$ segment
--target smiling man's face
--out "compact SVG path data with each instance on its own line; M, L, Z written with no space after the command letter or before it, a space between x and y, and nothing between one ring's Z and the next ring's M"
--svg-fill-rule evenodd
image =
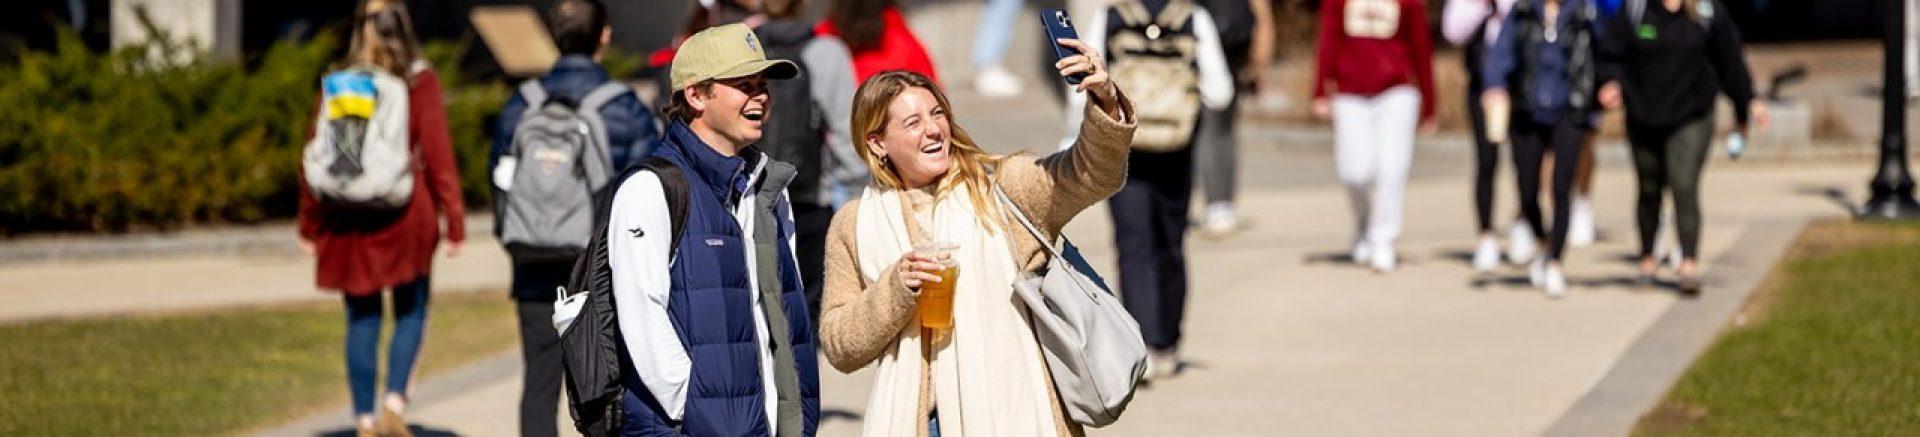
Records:
M771 105L767 87L767 81L761 74L746 77L713 81L711 86L702 91L698 85L686 88L689 104L700 113L694 123L719 135L737 147L744 147L760 140L763 134L763 125Z

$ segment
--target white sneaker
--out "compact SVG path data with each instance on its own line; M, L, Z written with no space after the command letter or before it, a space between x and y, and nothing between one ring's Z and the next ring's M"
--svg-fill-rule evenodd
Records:
M1482 273L1491 272L1499 266L1501 255L1497 238L1491 235L1485 235L1480 238L1478 246L1472 258L1472 264L1476 271Z
M1171 377L1178 373L1180 364L1176 350L1167 350L1165 351L1149 351L1148 367L1144 377L1148 380L1163 380Z
M1530 285L1535 288L1543 288L1546 281L1546 266L1544 258L1536 258L1529 264L1528 275Z
M1003 67L994 67L978 72L974 82L977 92L988 97L1012 97L1020 94L1022 89L1019 79Z
M1382 246L1371 249L1372 257L1368 265L1378 273L1389 273L1396 269L1397 265L1397 255L1394 249L1389 246Z
M1543 287L1543 291L1549 298L1558 299L1564 297L1568 285L1561 266L1557 265L1545 266L1545 275Z
M1355 243L1350 254L1350 260L1357 265L1366 265L1370 263L1372 258L1372 246L1363 239Z
M1510 264L1521 265L1534 260L1537 249L1537 243L1530 226L1526 221L1515 222L1511 228L1508 246L1508 257Z
M1571 205L1571 217L1569 221L1568 244L1572 247L1586 247L1591 245L1595 242L1597 233L1594 218L1593 206L1591 200L1582 196L1574 199Z
M1208 206L1206 216L1202 223L1201 230L1203 234L1213 238L1223 238L1234 234L1239 229L1240 223L1232 203L1227 202L1215 202Z

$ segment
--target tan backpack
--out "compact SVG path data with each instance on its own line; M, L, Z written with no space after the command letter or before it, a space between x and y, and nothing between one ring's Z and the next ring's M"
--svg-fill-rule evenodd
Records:
M1176 151L1189 146L1200 110L1196 56L1198 41L1191 28L1194 5L1190 0L1173 0L1156 16L1151 16L1139 0L1126 0L1112 6L1122 20L1120 28L1108 36L1108 52L1112 58L1110 71L1114 81L1127 87L1127 94L1134 101L1138 123L1132 145L1134 149L1152 152Z

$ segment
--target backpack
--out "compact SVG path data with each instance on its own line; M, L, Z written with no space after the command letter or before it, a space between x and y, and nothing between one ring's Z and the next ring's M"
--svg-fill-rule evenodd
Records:
M608 82L593 89L577 102L558 96L550 96L537 79L524 82L518 91L529 106L516 125L511 144L502 157L513 157L517 163L513 168L511 190L496 191L496 204L501 242L516 260L563 260L575 258L586 245L593 229L595 195L606 187L612 173L611 148L600 109L614 99L632 91L619 82Z
M1195 61L1198 40L1190 27L1194 4L1189 0L1172 0L1158 16L1150 16L1140 0L1129 0L1111 6L1121 19L1120 28L1109 35L1110 73L1115 83L1132 84L1129 93L1135 104L1137 125L1132 144L1133 149L1150 152L1165 152L1183 149L1189 145L1199 113L1198 73Z
M820 183L826 147L827 117L814 101L808 64L804 63L801 54L809 44L817 40L812 37L796 40L787 36L796 27L804 34L811 35L811 27L802 22L768 22L755 30L760 36L768 59L783 59L793 61L802 72L792 79L767 82L767 88L772 105L778 109L767 113L762 139L758 144L771 159L793 165L799 173L787 188L792 202L818 205L826 202L821 193Z
M555 312L578 311L559 333L569 413L578 431L587 436L617 435L622 426L623 410L621 399L625 390L621 384L625 369L622 340L616 315L612 292L612 277L606 241L611 205L618 188L603 191L595 202L598 207L593 215L593 233L575 263L567 285L559 290ZM687 217L689 187L681 170L667 159L650 157L625 171L611 186L616 188L629 177L642 171L652 172L660 179L671 219L671 248L677 252Z
M322 78L322 103L313 136L304 148L302 158L303 177L309 189L323 207L333 210L379 212L399 211L409 204L414 188L414 159L409 136L409 89L405 80L377 68L354 67L329 73Z

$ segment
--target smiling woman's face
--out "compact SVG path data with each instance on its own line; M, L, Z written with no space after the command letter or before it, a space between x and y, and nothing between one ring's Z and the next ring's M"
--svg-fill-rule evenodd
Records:
M887 157L894 171L906 188L913 189L935 184L952 166L950 127L947 111L931 92L925 88L913 87L903 91L888 104L885 125L881 132L867 136L866 143L873 154Z

